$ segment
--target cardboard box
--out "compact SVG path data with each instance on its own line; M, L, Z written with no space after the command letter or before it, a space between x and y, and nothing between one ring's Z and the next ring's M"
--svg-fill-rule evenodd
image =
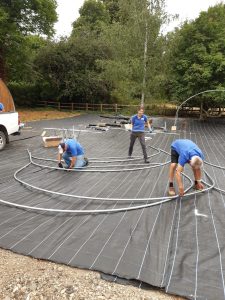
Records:
M44 148L45 147L58 147L59 143L62 142L62 137L56 136L49 136L47 137L43 137Z

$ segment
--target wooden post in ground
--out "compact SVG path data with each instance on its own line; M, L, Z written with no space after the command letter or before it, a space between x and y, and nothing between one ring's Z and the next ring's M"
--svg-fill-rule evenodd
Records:
M100 106L100 110L102 114L103 109L103 105L101 103Z
M59 101L58 103L58 108L59 112L61 108L61 105Z
M74 109L74 103L71 103L72 107L72 109L71 107L73 113Z
M88 103L86 103L86 111L88 111Z
M115 109L116 115L118 111L118 107L116 103L115 105Z

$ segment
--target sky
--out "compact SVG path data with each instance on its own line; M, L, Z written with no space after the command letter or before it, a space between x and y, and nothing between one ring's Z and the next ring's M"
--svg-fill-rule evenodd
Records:
M174 27L179 25L179 24L187 19L189 20L197 18L201 11L205 11L211 6L213 6L221 2L225 3L225 0L222 1L216 0L166 0L166 11L170 14L179 14L179 19L167 26L166 31L173 30ZM85 0L57 0L58 6L57 10L58 16L58 21L55 25L56 35L57 37L70 35L72 28L72 24L79 16L79 9L83 4Z

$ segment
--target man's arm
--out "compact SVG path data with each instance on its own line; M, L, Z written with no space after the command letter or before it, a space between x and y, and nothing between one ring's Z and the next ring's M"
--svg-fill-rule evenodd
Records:
M130 120L131 122L130 126L131 124L130 128L130 131L132 131L134 123L133 117L132 116Z
M131 122L130 126L131 125L130 127L130 131L132 131L133 127L133 123Z
M71 163L69 169L70 169L74 168L76 161L76 156L73 156L71 159Z
M204 189L204 187L202 183L201 182L202 173L201 175L201 169L196 169L192 168L194 174L195 182L196 187L200 190Z
M61 163L62 158L62 154L58 153L58 163Z
M179 163L176 170L176 174L175 175L178 186L179 191L179 195L182 196L184 195L184 189L182 179L181 173L183 172L183 168Z
M152 131L151 125L149 121L148 119L146 123L149 130L150 131Z

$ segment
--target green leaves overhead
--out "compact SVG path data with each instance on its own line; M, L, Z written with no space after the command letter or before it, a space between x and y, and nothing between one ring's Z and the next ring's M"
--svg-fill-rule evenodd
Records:
M194 21L189 23L185 23L181 29L175 32L170 41L170 54L169 58L170 62L170 75L172 86L172 97L176 99L181 100L196 93L206 90L213 89L218 89L225 86L225 4L219 4L213 7L212 7L206 12L202 12L199 17ZM213 96L208 94L201 97L205 98L216 99L217 95ZM222 103L225 97L221 92L220 98Z
M7 22L14 23L20 32L24 34L35 33L45 34L50 37L54 32L53 28L53 24L57 21L56 9L57 3L55 0L1 0L0 4L0 8L7 14Z
M0 3L0 77L6 80L10 76L11 70L11 65L9 65L9 61L13 66L13 57L22 52L25 41L25 36L29 34L41 34L49 37L53 35L54 31L53 26L57 20L56 9L56 0L1 0Z
M73 30L72 35L79 35L80 33L88 35L94 32L98 33L102 31L104 24L108 24L110 20L110 16L104 4L100 1L92 0L87 0L89 1L85 1L83 6L79 9L80 16L73 24Z

